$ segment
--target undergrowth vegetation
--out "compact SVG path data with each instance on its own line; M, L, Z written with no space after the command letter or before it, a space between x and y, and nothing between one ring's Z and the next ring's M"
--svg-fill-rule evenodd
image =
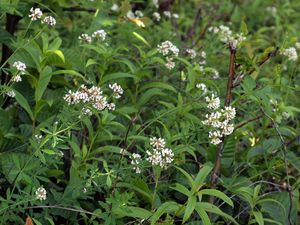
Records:
M300 87L298 54L300 50L300 2L284 0L235 0L229 1L207 0L131 0L71 0L0 0L1 83L0 93L0 224L92 224L188 224L192 225L231 224L268 224L295 225L299 221L300 153L299 95Z

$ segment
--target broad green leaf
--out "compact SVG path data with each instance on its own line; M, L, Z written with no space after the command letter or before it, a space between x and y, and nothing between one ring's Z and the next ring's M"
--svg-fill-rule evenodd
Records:
M257 223L260 225L264 225L264 221L262 213L257 211L253 211L253 214Z
M104 75L103 80L102 78L102 83L107 83L105 82L109 81L122 78L137 78L136 76L128 73L117 72L119 73L108 74L110 75Z
M195 207L195 209L200 217L204 225L211 225L211 224L208 214L203 209L199 207Z
M221 199L228 204L233 207L234 205L231 199L222 192L218 190L214 189L205 189L198 192L203 195L208 195L217 197Z
M35 92L35 99L37 103L42 97L47 87L47 86L51 79L51 74L52 70L51 67L47 66L41 71L39 78Z
M24 97L22 94L17 91L14 90L15 94L16 94L15 98L18 103L22 106L29 115L32 120L34 119L34 116L30 106L29 106L28 102Z
M149 43L146 41L144 37L143 37L139 34L135 32L133 32L133 35L139 40L149 47L150 47Z
M196 190L195 191L200 189L204 184L205 181L207 177L211 171L212 170L212 166L205 164L200 170L197 175L195 181L195 186Z
M219 208L212 204L204 202L198 202L196 205L196 210L198 206L200 208L201 208L207 212L213 213L221 216L224 218L229 220L235 224L238 225L238 224L233 217L225 213L219 209Z
M187 196L188 197L190 197L192 194L186 187L181 184L177 183L176 182L175 186L172 187L172 185L170 188L179 192Z
M171 202L166 202L161 205L156 211L151 218L151 225L154 225L158 223L156 223L163 214L168 213L174 213L179 210L180 205L178 203L170 201Z
M182 223L184 223L189 219L195 208L197 200L196 196L193 195L189 197L187 202L187 206L186 204L183 220Z

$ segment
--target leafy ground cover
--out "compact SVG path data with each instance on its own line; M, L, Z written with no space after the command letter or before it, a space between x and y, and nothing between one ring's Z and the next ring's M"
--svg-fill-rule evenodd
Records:
M22 0L0 0L1 85L0 89L0 224L108 224L188 224L192 225L231 224L271 224L294 225L299 221L300 152L299 99L300 86L298 54L300 50L299 19L300 2L284 0L223 1L211 0L151 0L147 1L61 0L42 1Z

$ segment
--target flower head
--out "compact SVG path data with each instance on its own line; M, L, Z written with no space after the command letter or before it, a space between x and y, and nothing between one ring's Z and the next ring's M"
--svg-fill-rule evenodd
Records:
M12 66L16 68L18 71L19 72L22 74L25 74L26 69L26 65L22 62L21 61L18 61L14 62Z
M134 169L136 173L141 173L140 164L142 160L141 159L141 155L137 153L133 153L130 157L131 161L131 165L133 165L133 169Z
M47 193L45 189L46 188L43 188L42 186L38 188L35 193L36 194L36 198L40 200L46 200L46 193Z
M45 23L49 25L50 26L55 26L56 22L56 19L54 17L50 16L46 16L41 22L41 23Z
M289 47L291 48L287 48L282 51L281 54L289 58L288 59L288 60L295 61L299 58L298 57L296 49L293 47Z
M82 34L77 38L83 43L85 43L90 44L92 42L92 38L87 34Z
M162 149L164 148L166 143L164 139L163 138L159 138L153 137L151 138L150 139L150 145L154 148L158 149Z
M210 109L214 109L214 110L219 108L220 106L220 101L219 97L216 96L216 98L214 94L212 94L211 97L206 96L205 99L208 104L207 108L208 107Z
M112 90L113 90L114 93L113 94L114 98L118 99L119 98L120 98L123 93L123 90L121 86L116 83L112 84L109 84L109 88Z
M30 10L31 15L30 13L29 17L30 17L32 21L34 21L41 18L43 14L40 8L33 8L33 6Z
M103 42L106 38L107 33L103 30L98 30L96 31L92 34L93 39L94 38L98 38L102 40Z

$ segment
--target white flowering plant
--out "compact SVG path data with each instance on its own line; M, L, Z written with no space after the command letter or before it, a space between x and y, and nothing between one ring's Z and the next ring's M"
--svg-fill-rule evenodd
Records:
M294 225L298 222L300 180L299 125L299 79L298 56L300 48L300 35L298 27L297 1L258 1L251 5L246 1L183 1L156 0L144 1L119 0L27 1L5 1L1 6L0 121L0 224L195 224L271 224Z

